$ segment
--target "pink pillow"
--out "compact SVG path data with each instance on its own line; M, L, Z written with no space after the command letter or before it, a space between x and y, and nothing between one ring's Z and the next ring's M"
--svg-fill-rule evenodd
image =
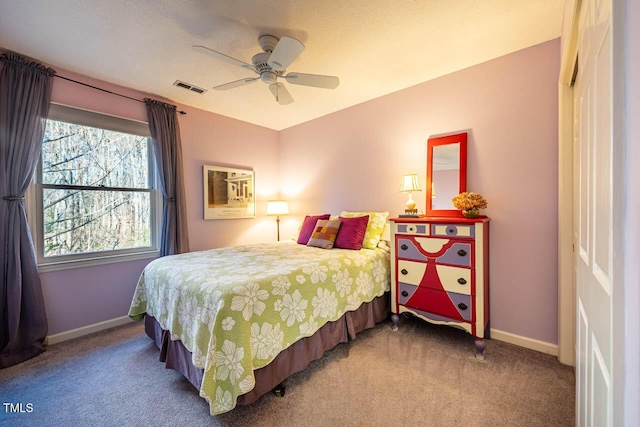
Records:
M367 226L369 219L369 215L368 215L358 217L348 218L340 216L341 225L338 234L334 243L334 248L339 248L357 250L361 250Z
M310 216L308 214L305 218L301 227L297 241L298 244L306 245L308 242L313 232L315 227L318 220L330 220L330 214L322 214L324 215Z

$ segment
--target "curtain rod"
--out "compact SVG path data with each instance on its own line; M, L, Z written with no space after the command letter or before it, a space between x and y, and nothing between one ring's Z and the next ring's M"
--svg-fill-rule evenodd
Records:
M118 96L132 100L144 103L144 101L136 98L121 94L88 84L62 76L55 74L54 77L55 77L85 86L98 90L114 95ZM178 110L177 112L183 115L188 114L184 111Z

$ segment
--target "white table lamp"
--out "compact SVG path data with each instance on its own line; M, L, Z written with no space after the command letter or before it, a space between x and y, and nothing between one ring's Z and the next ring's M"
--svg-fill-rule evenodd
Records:
M271 200L267 202L267 215L272 216L276 216L277 228L277 240L280 241L279 224L281 215L285 215L289 214L288 202L283 200Z
M406 205L405 214L409 215L413 215L417 216L416 202L412 198L412 191L421 191L418 181L418 174L407 174L402 176L402 183L401 187L400 192L404 192L408 193L408 199Z

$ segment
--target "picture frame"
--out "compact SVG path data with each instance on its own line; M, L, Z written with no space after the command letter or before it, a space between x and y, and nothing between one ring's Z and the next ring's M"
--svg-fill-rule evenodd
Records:
M249 169L231 168L208 165L203 165L203 192L204 220L221 219L255 218L255 180L254 171Z

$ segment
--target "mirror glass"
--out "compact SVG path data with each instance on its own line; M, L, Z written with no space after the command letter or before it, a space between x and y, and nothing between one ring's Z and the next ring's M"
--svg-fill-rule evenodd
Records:
M459 194L460 172L460 143L444 145L434 147L433 152L433 164L432 187L432 209L436 210L449 209L454 209L451 199Z
M466 151L467 133L429 139L428 143L427 186L427 216L463 216L453 205L451 199L460 193L466 191Z

